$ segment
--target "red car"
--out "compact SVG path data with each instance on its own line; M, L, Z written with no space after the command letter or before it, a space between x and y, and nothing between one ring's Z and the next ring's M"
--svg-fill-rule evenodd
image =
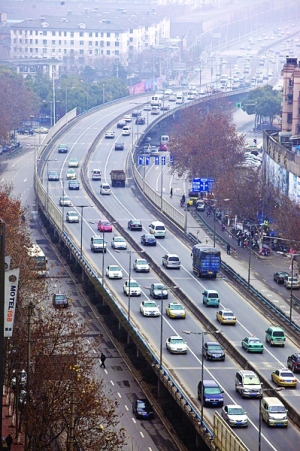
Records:
M105 220L100 220L98 223L98 230L101 232L112 232L112 225L109 221Z

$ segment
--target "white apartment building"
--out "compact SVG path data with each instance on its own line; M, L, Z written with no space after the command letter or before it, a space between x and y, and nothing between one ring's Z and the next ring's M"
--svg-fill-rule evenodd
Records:
M63 62L70 58L78 59L82 63L104 57L118 59L126 66L130 52L140 52L150 46L158 45L160 38L170 38L170 20L165 18L157 19L146 15L142 18L137 15L125 17L117 17L113 19L87 15L77 16L71 16L62 18L48 16L42 17L38 20L28 19L22 22L11 25L11 59L54 59Z

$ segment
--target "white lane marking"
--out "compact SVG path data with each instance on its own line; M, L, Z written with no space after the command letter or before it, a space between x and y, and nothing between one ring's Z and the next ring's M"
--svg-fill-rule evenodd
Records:
M111 384L114 386L115 385L113 381L111 381Z
M25 178L24 181L25 183L27 180L27 178Z
M132 417L132 421L136 424L136 420L133 418Z
M143 439L144 437L144 436L142 432L140 430L140 434Z
M96 354L97 353L95 349L93 349L93 352Z
M127 405L125 405L125 409L128 411L129 411L129 407L128 409Z
M87 339L87 343L90 344L90 341L88 340Z
M122 398L121 394L119 392L117 393L120 399L121 398Z

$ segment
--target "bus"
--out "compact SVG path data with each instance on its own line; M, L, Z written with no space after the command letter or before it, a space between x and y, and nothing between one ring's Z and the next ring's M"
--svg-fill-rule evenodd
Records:
M217 274L220 270L221 264L221 252L215 248L211 247L206 247L200 244L194 246L192 250L193 268L193 272L197 274L198 277L205 276L209 277L216 278Z
M28 256L31 264L36 273L39 277L46 277L48 274L48 270L47 266L48 260L43 251L38 244L34 244L29 248L28 249Z

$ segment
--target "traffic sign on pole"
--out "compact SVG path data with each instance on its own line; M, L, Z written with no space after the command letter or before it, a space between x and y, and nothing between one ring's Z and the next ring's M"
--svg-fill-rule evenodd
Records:
M138 160L138 164L140 165L143 165L144 163L144 156L139 156Z
M198 193L201 192L208 192L212 191L215 180L214 178L195 178L193 179L192 180L192 192Z

